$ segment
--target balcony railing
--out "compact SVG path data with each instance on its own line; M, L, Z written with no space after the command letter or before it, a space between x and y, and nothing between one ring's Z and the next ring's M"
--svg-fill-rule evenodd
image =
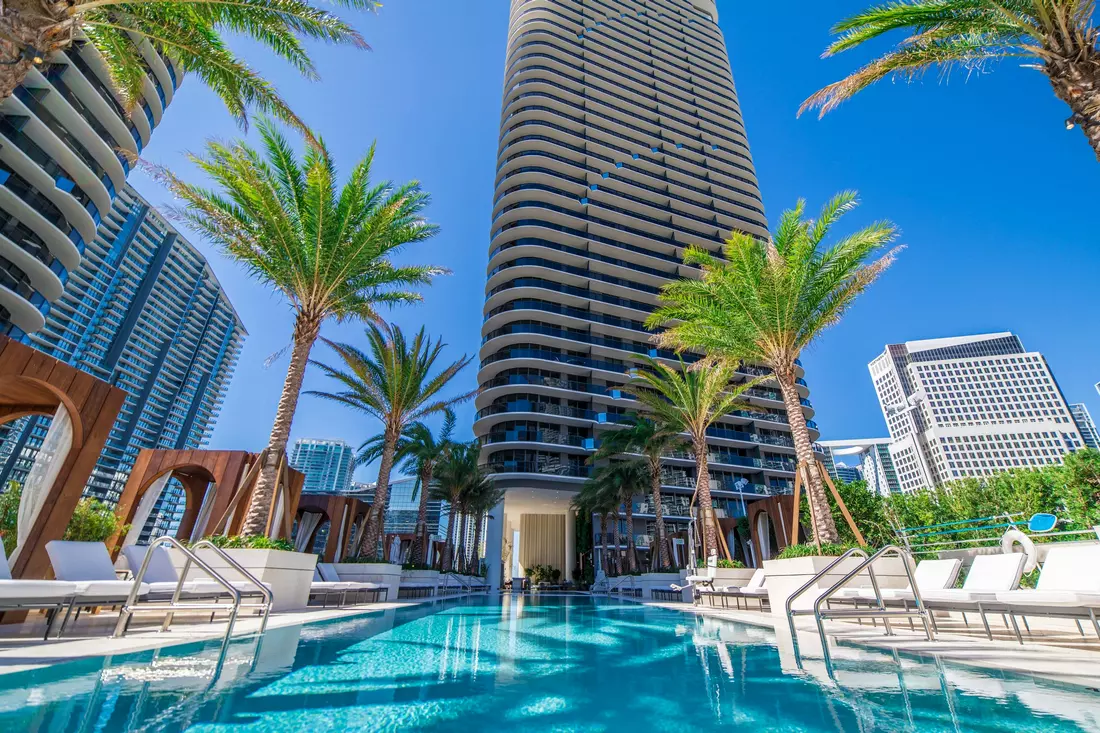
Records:
M576 464L563 464L550 461L546 462L516 461L493 461L481 467L491 474L508 473L525 473L586 478L591 475L591 470L588 466Z
M521 412L544 414L590 420L596 420L595 411L559 405L552 403L527 400L513 400L508 402L493 404L477 412L474 418L478 420L488 416L510 413Z
M598 446L593 438L565 434L555 430L531 430L521 429L492 432L480 439L483 445L508 442L535 442L583 448L593 450Z

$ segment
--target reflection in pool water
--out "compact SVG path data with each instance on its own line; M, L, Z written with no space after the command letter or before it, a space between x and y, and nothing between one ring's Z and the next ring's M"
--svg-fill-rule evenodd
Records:
M919 731L1100 731L1100 696L1088 691L849 648L837 654L834 681L819 660L805 659L800 670L790 654L780 653L771 631L627 602L583 597L468 599L374 613L347 620L270 630L258 646L255 638L234 642L224 667L216 674L217 645L188 645L144 653L75 662L31 673L0 676L0 731L56 732L191 731L198 733L300 731L434 730L733 730L818 732Z

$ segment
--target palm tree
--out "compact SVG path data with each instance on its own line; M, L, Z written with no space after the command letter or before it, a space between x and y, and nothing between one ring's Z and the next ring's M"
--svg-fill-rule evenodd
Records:
M628 453L640 453L647 463L651 498L655 508L655 526L657 535L658 555L654 557L651 549L651 558L656 560L660 569L668 569L671 565L671 554L669 549L661 499L661 469L663 456L685 445L676 427L630 413L621 423L618 430L605 433L601 439L600 447L592 457L593 461Z
M572 503L578 513L582 513L587 515L598 514L600 518L601 560L601 565L606 577L612 575L614 570L614 564L608 548L608 517L613 507L617 505L618 499L609 492L607 482L599 480L595 475L585 481L580 490L573 498ZM617 556L617 543L615 552Z
M455 555L454 546L454 539L458 514L464 510L467 500L478 492L484 490L484 483L491 481L479 463L481 446L476 440L465 443L450 444L435 466L435 480L431 490L431 498L447 502L449 506L448 532L440 568L445 572L452 570Z
M378 307L420 302L421 295L410 288L427 285L446 269L428 265L395 266L390 260L408 245L428 239L438 231L420 215L430 199L415 181L395 188L391 183L370 184L374 148L354 167L342 189L337 190L336 167L324 143L308 147L303 160L299 160L288 141L269 120L258 124L264 148L259 152L240 140L230 145L208 141L205 157L192 156L192 160L215 182L216 190L187 184L164 169L159 173L186 208L173 208L171 213L208 237L229 257L244 265L252 275L288 300L295 317L291 358L266 451L266 460L254 489L241 533L264 533L276 483L276 468L285 451L309 356L324 321L379 320Z
M381 541L391 472L400 438L409 425L435 414L444 413L455 405L473 397L477 390L442 398L441 393L472 358L465 355L433 374L434 366L444 346L442 339L433 341L422 327L410 341L397 325L370 323L366 331L369 351L364 351L350 344L326 341L342 362L342 369L315 362L324 373L339 384L341 392L312 391L308 393L350 407L383 422L383 435L375 499L379 511L371 513L361 548L366 557L382 557Z
M627 558L630 571L634 573L638 569L636 548L633 531L633 499L636 494L643 493L650 484L650 469L646 462L638 460L615 461L598 469L592 479L609 498L612 503L617 535L618 515L619 504L624 505L627 531Z
M473 494L468 503L469 508L476 518L472 564L475 574L480 572L480 547L483 534L485 516L505 499L506 490L487 477L486 481L482 482L474 489Z
M444 410L444 423L437 438L423 422L416 421L407 425L395 446L393 460L395 465L404 461L401 470L416 477L413 493L414 499L419 495L418 514L410 556L410 563L421 564L427 555L427 510L429 487L432 481L434 466L449 445L456 423L456 415L451 409ZM381 458L386 447L386 433L382 432L369 438L360 445L356 458L356 465L367 465Z
M97 49L127 110L135 108L142 96L150 74L146 58L156 53L167 57L186 72L194 73L221 99L243 128L246 124L248 107L254 108L289 123L308 135L307 128L278 94L274 86L232 53L221 33L242 34L263 45L311 80L318 76L302 40L315 39L369 48L358 32L332 14L304 0L251 0L245 4L216 0L70 0L60 3L11 0L0 5L0 101L7 99L24 80L32 67L44 68L55 53L86 41ZM355 9L376 9L376 0L336 0L339 6Z
M456 417L454 411L449 409L445 411L444 423L437 438L423 422L414 422L407 427L404 433L404 446L398 450L407 458L403 469L408 472L413 472L417 477L416 489L419 493L418 512L413 544L411 562L418 564L422 564L427 556L428 533L427 528L427 509L429 489L433 477L434 465L440 460L451 440L456 424Z
M662 305L651 317L646 325L671 324L655 339L667 347L697 349L719 357L740 358L767 366L778 383L784 401L800 469L807 469L807 493L821 542L836 542L838 537L813 451L796 384L797 357L828 327L838 322L854 301L894 260L899 248L892 249L872 262L867 259L894 240L897 230L890 222L877 222L827 247L822 244L834 222L857 205L853 191L835 195L816 220L803 218L804 201L783 214L772 240L764 243L750 235L734 231L721 260L700 249L688 248L684 261L701 267L702 279L677 281L666 286L661 296Z
M984 70L993 59L1022 58L1049 78L1055 95L1070 107L1067 130L1079 125L1100 161L1100 30L1093 25L1094 0L899 0L869 8L836 24L832 30L840 36L824 51L827 57L861 45L893 31L901 31L906 35L896 47L842 80L820 90L803 102L799 112L818 107L822 116L853 95L888 75L914 79L935 66L945 73L959 67L967 73Z
M718 420L743 404L740 396L759 381L754 380L740 384L731 384L737 371L735 362L714 358L705 364L705 368L687 368L681 361L679 370L646 356L646 368L634 370L634 383L643 388L636 391L636 398L653 411L654 419L680 431L688 433L696 463L695 495L701 511L703 554L704 559L718 547L709 482L708 453L706 441L707 430Z

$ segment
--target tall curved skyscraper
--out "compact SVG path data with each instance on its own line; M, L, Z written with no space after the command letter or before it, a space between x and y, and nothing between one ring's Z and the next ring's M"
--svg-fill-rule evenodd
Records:
M506 60L485 305L475 433L483 444L482 458L507 492L503 511L494 512L486 545L491 576L496 574L498 543L504 544L504 576L535 564L549 564L571 574L576 556L570 500L588 474L587 460L605 432L638 404L623 388L642 354L674 360L672 353L655 350L642 323L655 307L662 284L693 273L680 259L688 244L718 252L733 228L765 239L767 224L714 0L513 0ZM744 500L791 487L795 455L779 391L765 386L755 390L754 408L726 418L712 431L711 485L721 517L742 514ZM664 505L670 531L683 530L694 483L694 460L687 453L667 459ZM636 534L644 556L652 533L653 503L639 496L635 527L621 529Z

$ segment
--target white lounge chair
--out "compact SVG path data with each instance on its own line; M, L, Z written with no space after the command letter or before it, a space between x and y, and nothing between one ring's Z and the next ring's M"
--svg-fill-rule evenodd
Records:
M348 593L355 590L353 582L330 582L324 580L318 567L314 568L314 579L311 584L309 596L311 600L319 598L324 609L332 597L337 599L336 604L338 608L346 603Z
M336 583L347 583L349 587L345 590L349 593L361 595L366 594L372 595L374 602L378 602L380 594L384 594L384 600L388 600L389 586L375 583L363 582L343 581L332 563L318 563L316 568L323 582Z
M996 605L996 592L1011 591L1018 587L1027 557L1024 553L999 553L1001 554L975 556L961 589L950 588L939 590L922 591L922 600L931 611L959 612L967 625L967 612L977 612L981 618L987 637L993 639L986 615L987 606Z
M950 588L956 583L962 562L958 559L933 560L927 559L919 561L912 574L922 597L926 594ZM830 597L829 602L876 602L876 595L873 587L869 585L843 588ZM908 586L904 588L880 588L879 593L884 602L904 603L915 602L915 597L912 588Z
M98 542L82 542L55 540L47 543L46 549L57 580L72 582L77 586L58 632L59 637L63 632L72 610L76 609L78 619L80 610L91 607L120 605L127 601L134 584L134 580L119 580L105 544ZM138 597L145 598L149 592L149 585L143 582L138 588Z
M13 579L10 570L2 542L0 542L0 611L47 610L47 621L44 639L48 638L54 619L59 612L67 607L77 591L76 583L54 580L24 579Z
M1018 640L1023 645L1023 640L1016 622L1016 615L1025 619L1029 616L1045 616L1074 619L1083 635L1080 620L1090 619L1096 634L1100 638L1100 544L1050 547L1041 569L1036 588L997 592L995 610L1002 610L1008 613Z
M737 607L741 608L740 599L748 599L753 598L757 599L761 610L763 610L764 604L768 597L768 590L764 587L766 578L763 568L755 570L748 583L744 586L726 586L708 590L700 589L700 596L709 597L713 606L714 598L722 598L725 605L728 605L727 598L735 598L737 602Z
M179 575L165 547L156 547L141 582L149 584L149 600L164 600L173 597L179 582ZM194 599L217 599L228 595L226 588L213 578L205 576L186 580L181 589L181 598ZM131 572L135 577L144 562L149 550L149 545L129 545L121 549ZM249 581L228 581L238 591L242 599L264 598L264 593Z

